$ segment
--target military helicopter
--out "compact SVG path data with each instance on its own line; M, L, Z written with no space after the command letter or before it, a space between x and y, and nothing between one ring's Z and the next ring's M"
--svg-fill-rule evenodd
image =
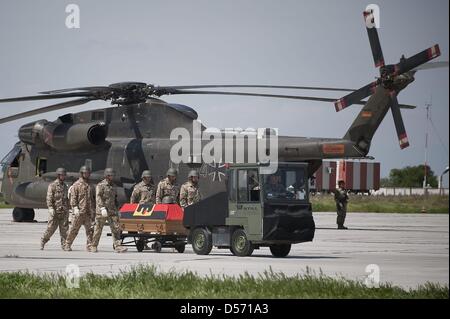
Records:
M46 208L45 198L48 185L55 177L56 168L65 167L68 172L69 181L78 178L78 170L83 164L92 168L91 182L96 183L102 179L104 169L111 166L116 171L119 199L121 203L128 201L133 186L138 181L143 170L152 169L155 182L163 178L167 169L174 165L179 171L180 176L185 176L192 166L200 170L205 199L225 189L221 171L224 162L205 163L197 154L192 154L190 162L175 165L171 162L170 151L175 142L169 138L173 128L180 127L192 132L192 122L197 120L197 112L188 106L164 102L159 98L165 95L232 95L330 102L334 103L337 112L353 104L365 105L342 138L323 138L278 136L278 160L285 162L304 162L308 164L308 178L312 175L326 158L364 158L368 156L373 136L390 108L391 109L401 149L408 147L409 143L400 111L401 108L411 109L415 107L398 103L397 94L414 81L414 76L417 70L449 66L447 62L426 63L440 55L439 45L435 45L409 58L402 57L398 63L385 65L376 27L367 29L374 61L381 74L377 80L359 89L268 85L209 85L159 86L138 82L123 82L105 86L90 86L41 92L37 95L12 98L0 99L0 103L75 98L67 101L1 118L0 124L51 111L66 109L97 100L109 101L116 106L76 113L67 113L52 121L43 119L26 124L19 128L18 134L19 140L1 162L1 191L6 202L15 206L13 213L13 221L30 221L34 219L34 208ZM210 90L210 89L238 88L252 89L257 88L340 91L349 93L340 99L294 95L270 94ZM201 124L201 131L208 129Z

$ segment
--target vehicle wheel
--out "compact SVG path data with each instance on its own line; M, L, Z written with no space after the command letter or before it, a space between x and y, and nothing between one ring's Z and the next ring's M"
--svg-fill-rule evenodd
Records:
M162 245L159 241L155 241L152 245L152 249L156 251L158 253L160 253L162 249Z
M270 250L273 256L279 258L286 257L289 253L291 249L291 244L273 244L275 245L270 245Z
M208 255L212 249L212 237L211 235L206 229L202 228L197 228L193 231L192 236L192 247L195 253L199 255Z
M231 242L231 248L235 256L250 256L253 252L254 248L252 243L247 239L247 235L243 229L237 229L233 232Z
M13 221L16 222L31 222L34 220L35 214L34 209L27 208L23 208L15 207L12 214L13 216Z
M144 250L145 246L145 240L144 240L140 238L136 240L135 241L136 248L138 252L142 252Z
M178 253L184 253L185 249L185 243L180 243L182 244L175 244L175 249L176 249Z
M231 246L229 249L232 254L235 255L236 255Z

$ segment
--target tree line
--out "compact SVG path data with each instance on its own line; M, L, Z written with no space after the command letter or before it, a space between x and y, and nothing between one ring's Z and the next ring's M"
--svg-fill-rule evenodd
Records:
M430 187L434 188L438 187L438 178L428 165L418 165L416 166L409 166L399 169L392 169L390 172L389 177L383 178L381 180L381 187L423 187L423 183L425 172L427 177L427 183Z

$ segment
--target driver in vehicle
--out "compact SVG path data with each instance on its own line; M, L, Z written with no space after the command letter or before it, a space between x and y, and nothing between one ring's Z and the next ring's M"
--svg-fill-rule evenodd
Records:
M266 185L266 193L275 194L284 193L287 191L286 190L283 184L280 183L281 177L278 175L271 175L269 179L269 183L267 184Z

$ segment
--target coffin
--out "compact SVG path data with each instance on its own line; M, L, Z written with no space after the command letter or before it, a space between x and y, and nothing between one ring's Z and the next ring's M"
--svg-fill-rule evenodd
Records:
M124 204L120 209L120 224L122 231L144 233L163 235L187 235L187 230L183 225L183 216L184 216L182 208L176 204L160 204L150 205L128 204Z

